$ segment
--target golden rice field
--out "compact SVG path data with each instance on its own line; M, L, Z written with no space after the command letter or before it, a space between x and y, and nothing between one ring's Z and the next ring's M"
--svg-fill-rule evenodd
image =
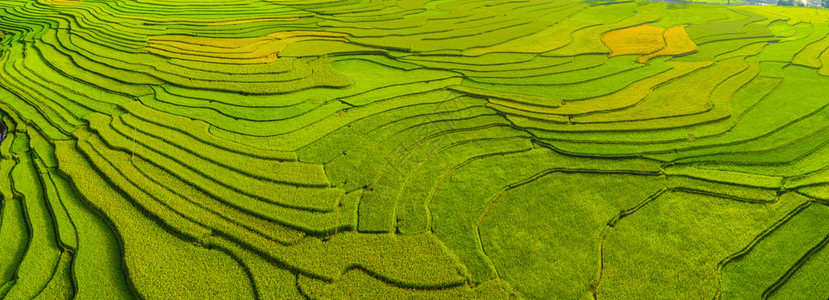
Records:
M0 147L0 299L770 299L825 299L829 298L829 50L829 10L774 6L733 6L643 1L541 0L0 0L0 119L4 125Z

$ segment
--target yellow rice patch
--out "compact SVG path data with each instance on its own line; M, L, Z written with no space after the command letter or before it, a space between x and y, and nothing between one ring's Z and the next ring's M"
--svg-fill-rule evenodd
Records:
M46 0L46 2L54 4L76 4L82 1L80 0Z
M290 32L279 32L260 37L250 38L227 38L203 37L179 35L153 36L149 38L148 45L144 49L151 53L171 58L217 63L225 63L248 64L267 63L275 61L278 53L291 44L304 41L325 40L344 41L345 34L310 31L292 31Z
M151 44L182 44L199 45L203 47L218 48L241 48L255 44L265 42L271 42L279 40L286 41L296 39L321 38L319 39L341 38L347 36L346 34L332 33L312 31L291 31L287 32L279 32L260 37L250 38L226 38L204 37L181 35L151 36L149 40Z
M641 56L637 58L637 62L642 63L647 63L648 60L660 56L678 55L693 52L698 50L697 46L689 37L685 30L686 25L672 27L664 31L663 36L667 46L657 52Z
M662 34L664 29L648 25L641 25L633 27L610 31L602 36L602 41L612 52L610 56L614 56L634 54L644 55L653 53L665 47L665 41Z
M639 26L617 30L606 33L602 38L603 43L612 51L611 56L638 54L642 55L635 60L639 63L645 63L649 60L659 56L677 55L689 53L698 50L697 46L690 38L685 30L686 25L672 27L667 30L649 25L641 25Z

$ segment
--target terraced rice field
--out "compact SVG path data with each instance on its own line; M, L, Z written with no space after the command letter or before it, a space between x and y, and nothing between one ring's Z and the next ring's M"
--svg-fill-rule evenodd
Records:
M829 93L829 10L767 6L725 6L638 1L506 0L167 0L1 0L0 5L0 119L8 129L0 146L0 299L326 299L379 298L558 299L827 299L829 293Z

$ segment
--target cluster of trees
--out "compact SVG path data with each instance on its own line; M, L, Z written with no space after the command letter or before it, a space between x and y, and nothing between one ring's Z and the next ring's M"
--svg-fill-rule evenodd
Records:
M2 142L4 140L7 133L7 130L4 123L2 121L2 117L0 117L0 142Z
M829 8L829 0L821 0L813 2L806 0L807 1L789 0L779 0L777 4L777 5L782 6L790 6L807 7L805 6L818 7Z

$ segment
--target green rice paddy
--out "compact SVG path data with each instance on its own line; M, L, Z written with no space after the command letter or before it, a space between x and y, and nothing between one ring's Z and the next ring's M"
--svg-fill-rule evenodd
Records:
M497 0L0 0L0 209L0 299L826 299L829 295L829 77L829 9L637 1Z

